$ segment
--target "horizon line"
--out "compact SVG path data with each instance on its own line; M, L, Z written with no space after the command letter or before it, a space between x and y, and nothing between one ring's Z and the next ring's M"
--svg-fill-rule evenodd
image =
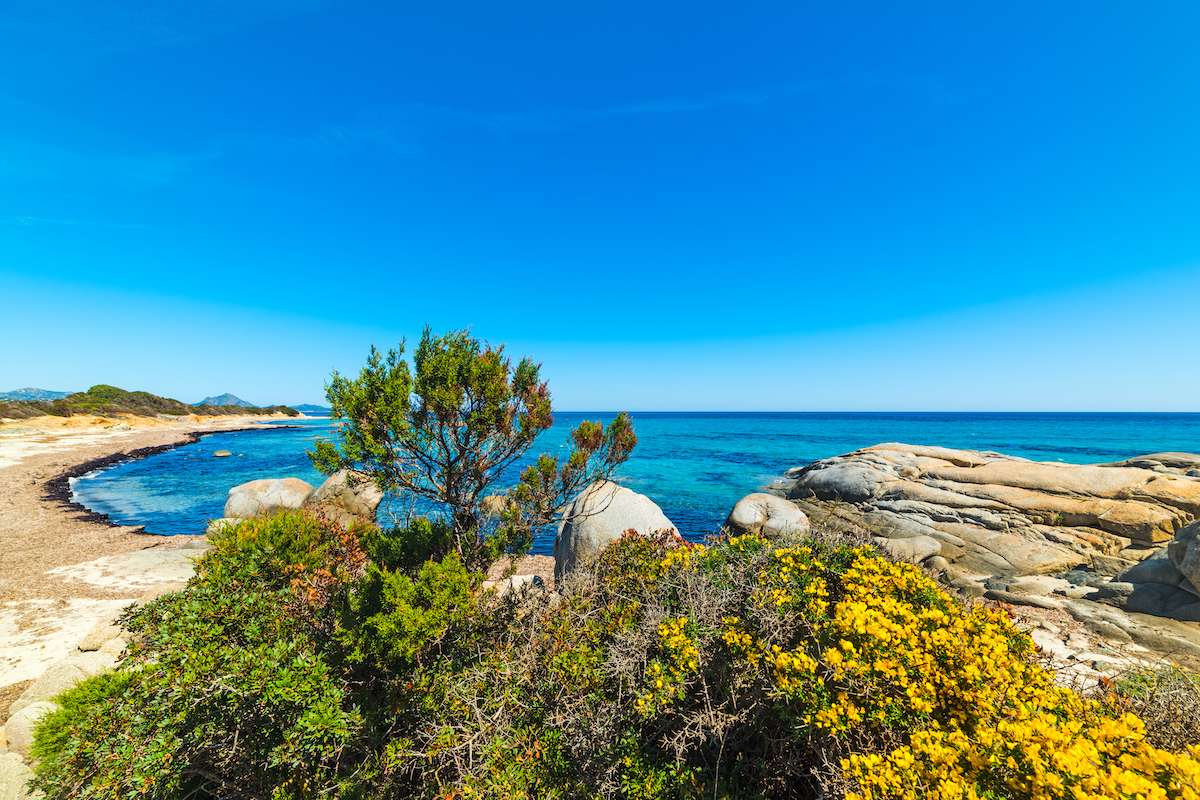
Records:
M837 410L831 409L809 410L788 410L752 409L731 410L709 409L625 409L625 413L636 414L837 414L1132 414L1157 414L1200 415L1200 410L1191 411L1177 410L1080 410L1058 409L1037 410L1023 409L1008 410L988 409L965 409L955 410L933 409L918 410L910 409ZM614 409L553 409L551 413L586 414L614 414L622 412Z

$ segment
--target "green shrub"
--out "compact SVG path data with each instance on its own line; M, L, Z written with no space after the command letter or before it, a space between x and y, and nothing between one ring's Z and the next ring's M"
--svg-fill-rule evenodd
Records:
M293 573L297 564L316 565L330 548L324 533L307 517L293 514L242 524L219 536L186 590L166 595L126 616L123 621L136 639L119 671L86 681L62 696L62 707L40 725L35 753L39 759L37 781L49 797L144 797L153 798L287 795L296 779L321 787L336 786L341 761L363 726L361 714L303 619L294 614Z
M1167 665L1160 668L1136 670L1124 676L1110 688L1115 700L1142 719L1146 724L1148 741L1158 747L1173 750L1181 750L1187 747L1200 745L1200 675L1188 672L1172 665Z
M443 653L435 647L453 631L461 635L475 615L478 598L474 591L481 579L479 575L468 572L455 552L437 561L426 561L413 576L373 565L353 592L346 596L340 617L339 641L346 647L346 655L350 661L366 663L383 672L409 673L420 668L429 652ZM454 642L461 649L462 640Z
M418 517L406 526L388 531L380 530L367 531L363 541L363 547L372 561L388 569L415 570L427 559L444 556L455 550L453 533L449 525L444 521Z
M562 460L544 453L521 472L519 482L508 490L494 513L485 513L485 502L499 491L499 482L552 423L551 395L536 363L526 358L513 365L501 347L493 347L462 331L437 336L426 328L410 363L403 358L404 344L384 355L374 348L356 379L333 373L326 394L334 415L345 420L337 442L319 441L309 455L315 466L328 474L345 468L372 479L380 488L424 501L445 514L436 532L473 569L483 569L503 554L528 551L535 529L550 523L572 498L589 483L606 478L629 456L637 441L628 414L621 413L605 427L598 422L582 421L572 433L573 450Z
M620 540L567 580L560 593L485 591L431 522L400 531L340 530L295 513L243 523L218 535L187 589L154 601L124 619L136 639L119 670L69 690L36 733L36 786L50 798L601 798L647 799L851 796L858 798L982 797L1124 797L1122 786L1151 796L1193 798L1200 767L1192 755L1155 748L1119 702L1086 700L1059 686L1033 659L1033 645L1000 611L959 605L916 568L887 561L871 550L827 540L776 543L754 535L720 539L706 548L632 536Z

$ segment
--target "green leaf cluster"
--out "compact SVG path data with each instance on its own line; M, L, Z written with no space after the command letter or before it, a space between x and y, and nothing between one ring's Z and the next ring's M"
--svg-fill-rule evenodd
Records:
M544 454L521 473L518 484L500 500L494 513L486 513L485 501L499 491L503 476L553 423L550 392L537 364L525 357L514 365L501 347L493 347L462 331L436 335L426 328L410 364L404 357L404 344L385 353L373 348L357 378L334 373L326 389L333 415L345 421L338 442L320 441L310 454L313 464L326 473L348 468L375 481L381 489L420 499L444 511L450 535L446 543L469 566L483 568L502 553L527 551L535 529L552 521L566 503L588 483L607 478L630 454L637 442L629 416L622 413L607 426L586 420L572 433L573 451L563 460Z

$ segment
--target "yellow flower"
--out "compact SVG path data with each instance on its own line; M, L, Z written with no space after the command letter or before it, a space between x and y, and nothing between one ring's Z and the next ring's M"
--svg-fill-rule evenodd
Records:
M857 551L850 568L836 575L803 548L776 548L760 577L754 603L760 608L780 608L803 619L802 635L796 640L775 640L739 617L723 619L722 642L750 669L762 669L782 700L792 705L802 723L836 737L865 724L896 726L907 742L888 752L849 755L841 765L855 789L846 796L860 800L1007 797L1035 800L1162 799L1200 800L1200 745L1181 753L1165 752L1144 742L1144 723L1134 715L1118 714L1055 683L1053 676L1030 658L1031 643L999 609L961 606L915 566L890 562L865 549Z

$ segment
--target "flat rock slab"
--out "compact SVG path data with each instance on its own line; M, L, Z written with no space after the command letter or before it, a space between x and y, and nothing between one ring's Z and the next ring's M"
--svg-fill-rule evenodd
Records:
M945 533L965 542L963 553L949 559L989 572L1009 570L1012 574L1049 573L1080 565L1090 565L1095 556L1115 556L1127 549L1159 546L1200 514L1200 478L1132 466L1078 465L1030 461L994 453L956 450L899 444L883 444L817 462L790 473L786 494L805 508L827 502L845 503L848 513L866 522L869 514L884 514L891 518L892 538ZM878 533L878 525L864 524L864 528Z
M182 587L194 572L194 561L207 550L203 542L189 542L181 546L172 544L103 557L80 563L56 568L49 573L68 583L124 596L112 599L73 598L67 599L35 598L0 602L0 687L38 678L49 667L66 659L82 642L89 649L99 649L106 641L88 642L88 635L97 629L104 630L129 605L160 593Z
M0 800L24 800L32 796L26 792L26 784L33 776L32 770L25 764L20 755L14 752L0 753Z
M967 594L1023 608L1036 615L1067 613L1095 637L1138 649L1139 657L1165 657L1189 667L1200 665L1200 600L1191 577L1200 578L1200 545L1191 525L1200 515L1200 477L1194 475L1200 455L1181 453L1152 454L1109 465L1081 465L1032 461L995 453L891 443L878 445L795 469L771 486L797 504L817 527L870 535L888 553L906 552L933 538L940 543L939 570L948 583ZM1119 656L1092 648L1095 662Z
M84 582L93 586L119 590L128 590L141 593L164 585L171 585L186 582L194 572L194 561L205 552L205 547L157 547L111 556L106 556L90 561L54 569L51 573L66 579Z
M1177 452L1163 452L1139 456L1120 462L1116 462L1106 466L1129 466L1182 475L1195 476L1200 472L1200 454Z
M35 599L0 603L0 687L37 679L51 666L64 660L74 652L78 643L99 623L113 620L126 607L134 602L133 597L121 600L72 599L68 600Z
M515 558L508 556L500 558L490 566L486 574L487 580L497 581L512 576L537 576L547 588L553 588L555 563L554 558L548 556L527 554Z

